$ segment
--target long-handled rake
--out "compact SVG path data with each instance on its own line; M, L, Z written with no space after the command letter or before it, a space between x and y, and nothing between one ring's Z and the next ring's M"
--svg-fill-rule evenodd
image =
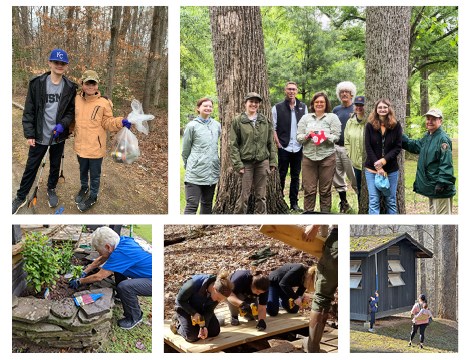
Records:
M54 132L52 132L48 145L46 152L42 160L41 167L38 178L37 180L35 189L32 196L31 197L28 202L28 206L29 208L34 207L36 206L37 200L37 194L42 175L46 162L46 161L53 139Z
M65 148L64 146L61 158L61 166L60 175L58 180L62 183L66 182L65 181L65 178L63 174L64 162L64 156Z

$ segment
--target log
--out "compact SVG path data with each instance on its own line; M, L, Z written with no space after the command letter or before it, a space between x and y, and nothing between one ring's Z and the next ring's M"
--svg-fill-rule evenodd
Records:
M261 225L259 231L264 234L270 237L281 241L298 249L306 252L318 258L322 255L325 238L317 235L313 241L306 241L305 238L304 228L298 225Z

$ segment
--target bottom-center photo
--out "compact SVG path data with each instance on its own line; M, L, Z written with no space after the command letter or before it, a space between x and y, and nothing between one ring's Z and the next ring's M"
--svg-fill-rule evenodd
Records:
M187 353L220 352L278 352L283 353L338 352L338 225L165 225L164 230L164 292L165 296L164 319L164 351Z

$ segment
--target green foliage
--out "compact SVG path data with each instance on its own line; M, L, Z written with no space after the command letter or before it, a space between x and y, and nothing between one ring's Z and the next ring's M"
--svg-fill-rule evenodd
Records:
M71 274L72 276L70 280L77 279L79 279L80 278L83 271L83 266L75 265L73 266L71 266Z
M134 234L137 235L145 240L149 243L151 244L152 242L152 225L134 225L133 228Z
M59 268L59 272L62 274L67 273L71 268L71 260L74 254L74 247L73 242L70 240L62 243L54 248L54 252Z
M30 286L38 293L44 288L53 285L58 277L60 268L56 254L47 236L42 234L33 232L34 233L27 234L24 243L22 252L24 260L24 269L27 274L26 280L29 286Z

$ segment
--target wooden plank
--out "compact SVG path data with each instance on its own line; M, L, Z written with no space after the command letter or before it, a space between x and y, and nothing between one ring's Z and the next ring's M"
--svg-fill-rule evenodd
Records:
M179 335L173 334L169 327L170 321L166 320L164 324L164 342L180 352L194 353L211 352L217 352L224 349L254 341L286 332L308 327L309 318L305 317L301 314L291 314L287 313L282 309L277 317L267 317L267 327L266 331L259 331L255 328L256 321L247 322L242 318L239 319L241 324L238 326L232 326L225 320L226 325L221 327L221 334L214 338L210 338L193 343L189 343ZM218 318L230 318L228 307L216 311Z
M281 241L298 249L306 252L320 259L323 251L323 247L325 239L318 235L311 241L307 241L304 239L305 235L303 227L296 225L262 225L259 230L262 233L268 236Z

